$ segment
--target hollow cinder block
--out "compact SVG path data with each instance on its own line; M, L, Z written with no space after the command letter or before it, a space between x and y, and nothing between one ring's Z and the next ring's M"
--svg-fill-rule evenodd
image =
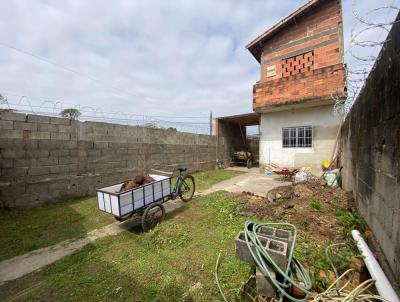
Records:
M256 289L258 294L266 297L273 298L277 298L277 291L276 289L272 283L269 278L265 277L261 271L256 266ZM270 270L271 274L272 274L273 278L276 278L276 274L274 272Z
M285 242L262 236L258 235L259 240L266 251L276 263L282 270L286 270L287 262L287 254L288 244ZM237 257L242 261L246 262L252 265L256 265L251 253L246 242L245 233L242 231L237 234L235 241L236 251ZM256 249L250 241L249 245L253 253L256 254Z
M285 242L272 239L269 239L266 248L266 250L278 266L284 271L286 270L288 258L287 255L288 244Z
M246 241L245 237L245 233L242 231L237 234L235 241L236 251L236 253L237 257L242 261L246 262L252 265L256 265L256 264L248 247ZM262 246L266 247L267 246L269 241L268 238L263 237L259 235L259 239L262 245ZM254 254L256 253L256 249L250 241L250 246Z
M286 242L288 246L287 249L287 257L289 254L290 250L292 246L293 238L292 232L282 229L278 229L270 227L264 226L259 227L256 232L264 237L281 241Z

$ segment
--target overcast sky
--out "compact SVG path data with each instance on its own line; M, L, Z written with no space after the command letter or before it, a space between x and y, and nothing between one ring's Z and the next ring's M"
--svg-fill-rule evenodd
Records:
M44 100L61 101L66 107L76 105L98 107L105 111L120 111L130 113L153 115L207 116L211 110L216 115L226 115L251 112L252 86L259 78L259 64L243 46L307 1L301 0L280 1L272 0L207 0L195 1L185 0L177 1L171 0L87 1L63 1L1 0L0 5L1 16L0 21L0 93L6 94L10 102L16 102L21 95L27 95L32 104L39 104ZM349 31L355 23L351 12L351 0L343 0L347 48ZM397 0L360 0L362 11L376 7L377 3L396 4ZM380 11L377 16L382 19L393 19L394 12ZM41 58L56 64L53 65L41 60ZM381 30L373 35L383 35ZM25 54L19 51L26 52L35 56Z

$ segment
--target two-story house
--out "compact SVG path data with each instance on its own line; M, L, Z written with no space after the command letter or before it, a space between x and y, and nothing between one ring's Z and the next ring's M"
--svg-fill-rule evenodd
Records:
M335 100L343 98L345 91L345 69L343 63L343 30L341 0L311 0L274 26L252 41L246 47L260 64L260 80L253 86L253 110L261 115L260 122L260 166L270 163L274 163L280 166L295 167L309 166L315 168L320 167L321 161L330 159L335 143L340 122L340 118L334 114L334 108Z

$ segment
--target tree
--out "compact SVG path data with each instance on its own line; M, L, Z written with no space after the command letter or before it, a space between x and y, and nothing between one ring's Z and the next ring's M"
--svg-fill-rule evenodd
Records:
M71 120L75 120L78 119L81 114L80 111L74 108L68 108L66 109L65 109L60 112L60 116L67 118Z
M8 104L7 99L8 98L4 97L1 93L0 96L0 105L6 104L6 105ZM0 113L5 112L12 112L14 111L10 108L0 108Z

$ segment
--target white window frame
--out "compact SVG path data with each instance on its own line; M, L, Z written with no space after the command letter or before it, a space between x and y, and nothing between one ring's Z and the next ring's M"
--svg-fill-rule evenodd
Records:
M282 148L312 148L313 146L313 127L311 126L298 126L294 127L283 127L282 130ZM289 134L285 138L285 133ZM304 134L301 137L300 134ZM306 132L309 131L308 133Z

